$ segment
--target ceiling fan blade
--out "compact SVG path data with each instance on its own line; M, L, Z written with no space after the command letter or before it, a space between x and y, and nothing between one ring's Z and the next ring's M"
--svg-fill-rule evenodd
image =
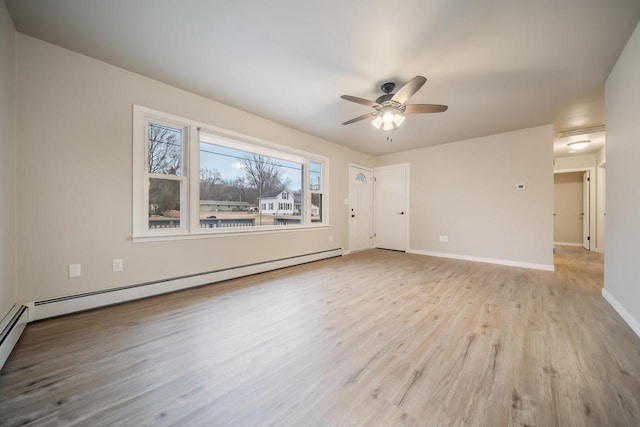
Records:
M407 104L404 111L406 113L434 113L443 112L448 109L448 105L428 104Z
M371 101L361 98L348 95L342 95L341 97L342 99L357 103L368 106L373 107L378 106L379 104L375 102Z
M426 82L426 78L422 76L416 76L402 87L398 91L390 100L403 104L407 102Z
M375 116L379 113L377 111L373 111L373 112L368 113L342 123L344 125L352 124L352 123L367 119L368 118L370 118Z

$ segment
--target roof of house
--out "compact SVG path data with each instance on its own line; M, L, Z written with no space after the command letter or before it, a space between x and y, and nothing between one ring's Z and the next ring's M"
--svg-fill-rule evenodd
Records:
M207 200L201 200L200 203L202 205L218 205L239 206L249 206L249 202L245 201L229 201Z
M264 195L260 198L258 199L275 198L283 192L287 191L286 189L282 189L280 190L270 191L263 194Z

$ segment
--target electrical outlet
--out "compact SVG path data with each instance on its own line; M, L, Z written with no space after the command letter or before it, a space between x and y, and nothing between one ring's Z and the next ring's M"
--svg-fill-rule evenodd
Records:
M68 277L71 278L76 278L81 276L81 264L69 264L68 267Z
M448 235L440 235L439 238L440 241L443 242L448 242Z
M123 271L123 260L121 259L114 259L112 262L112 271L115 272L119 272Z
M526 189L526 185L523 183L518 183L520 184L516 184L516 188L514 188L518 191L521 191Z

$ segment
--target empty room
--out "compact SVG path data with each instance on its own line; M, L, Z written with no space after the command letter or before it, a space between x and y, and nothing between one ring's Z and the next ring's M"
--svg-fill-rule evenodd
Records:
M637 0L491 1L309 2L122 0L0 0L0 426L640 426L640 296L638 164L640 157L640 4Z

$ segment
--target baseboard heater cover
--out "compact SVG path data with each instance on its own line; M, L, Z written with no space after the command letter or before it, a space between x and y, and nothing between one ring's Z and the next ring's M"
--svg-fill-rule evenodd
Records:
M0 367L1 369L22 333L28 320L28 307L23 305L19 306L15 305L7 316L8 321L4 325L0 334Z
M30 320L37 320L120 303L218 282L256 274L343 255L341 247L312 253L259 262L238 266L197 273L114 288L37 301L29 304L33 308Z

